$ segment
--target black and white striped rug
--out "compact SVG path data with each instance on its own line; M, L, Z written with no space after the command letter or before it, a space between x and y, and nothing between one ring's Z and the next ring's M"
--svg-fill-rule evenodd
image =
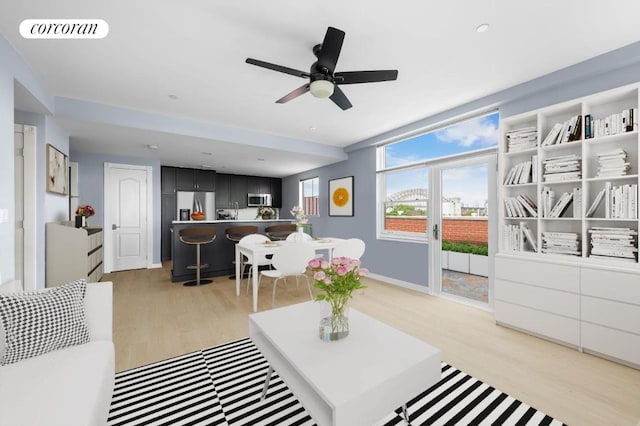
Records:
M116 374L115 388L108 422L110 426L127 425L314 425L313 420L276 372L272 377L265 401L259 401L269 364L249 339L245 339L202 350ZM411 425L562 425L562 423L443 362L442 367L442 380L407 403ZM400 407L379 421L379 425L404 425Z

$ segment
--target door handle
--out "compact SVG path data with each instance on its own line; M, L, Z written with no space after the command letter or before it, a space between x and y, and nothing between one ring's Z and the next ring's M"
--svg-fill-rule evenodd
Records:
M438 226L437 224L434 224L433 229L433 236L434 240L438 240L439 233Z
M117 230L119 227L120 229L120 227L114 224L112 224L112 230Z

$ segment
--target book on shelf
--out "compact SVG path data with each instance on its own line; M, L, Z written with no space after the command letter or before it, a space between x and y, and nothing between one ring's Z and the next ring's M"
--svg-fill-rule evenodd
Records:
M590 138L614 135L629 132L637 130L637 108L628 108L616 113L610 114L610 115L600 119L596 119L590 114L585 115L585 139Z
M547 146L555 144L556 141L561 130L563 126L561 123L556 123L552 128L543 141L541 145L542 146Z
M602 190L598 192L591 205L587 211L585 215L587 217L592 217L592 216L595 212L602 201L604 197L605 193L605 189L603 188Z
M638 251L637 242L638 231L630 228L602 227L593 227L587 231L590 234L591 256L599 256L611 258L631 259L637 262L637 255Z
M578 234L574 233L560 232L555 231L553 232L542 232L542 244L541 251L542 253L570 255L579 256L581 253L580 240Z
M573 201L573 192L569 193L570 192L564 192L558 199L558 200L554 205L549 213L549 218L557 218L562 217L568 208L569 204Z
M630 164L627 160L627 154L623 149L619 148L612 151L598 154L598 171L595 177L616 176L625 176L630 168Z
M523 223L521 223L520 226L521 231L524 233L524 238L534 252L538 252L537 242L535 237L530 229Z
M536 148L538 140L536 127L527 127L513 130L506 132L507 144L507 152L517 152L526 150Z
M579 187L577 187L573 189L572 197L573 211L573 216L574 218L578 218L582 217L582 189Z

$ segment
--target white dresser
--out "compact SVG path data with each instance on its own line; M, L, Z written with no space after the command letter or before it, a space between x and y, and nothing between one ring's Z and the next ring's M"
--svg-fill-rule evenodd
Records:
M46 287L54 287L77 279L84 278L89 282L99 282L103 275L103 232L101 228L77 228L61 223L46 223Z

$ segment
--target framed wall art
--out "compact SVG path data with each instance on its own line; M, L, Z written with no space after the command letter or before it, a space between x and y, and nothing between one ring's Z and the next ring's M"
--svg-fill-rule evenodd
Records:
M46 173L47 177L46 190L48 192L64 195L68 195L68 156L63 153L50 144L47 144L46 154L47 168Z
M352 176L329 180L329 216L354 216L353 185L353 176Z

